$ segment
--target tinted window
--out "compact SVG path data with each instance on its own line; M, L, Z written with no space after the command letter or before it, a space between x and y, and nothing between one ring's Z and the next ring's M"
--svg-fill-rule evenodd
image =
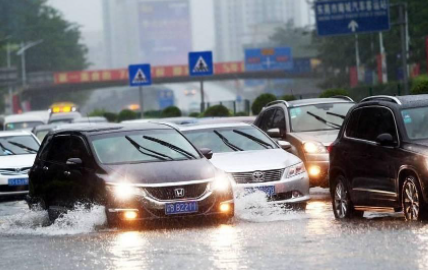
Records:
M71 143L70 136L66 136L63 135L54 137L50 147L49 148L49 152L47 158L48 161L61 163L65 163L66 161L69 157L72 150L71 147Z
M268 110L267 110L263 113L261 121L259 126L263 131L267 131L268 129L272 128L274 118L276 109L270 109Z
M358 110L354 110L350 116L350 118L346 128L346 134L348 137L352 137L356 138L357 137L358 127L358 123L361 113L361 109L356 109Z
M365 108L359 109L359 113L358 124L352 123L350 122L352 130L347 131L347 136L370 141L375 141L378 136L383 133L388 133L392 135L395 141L397 140L396 135L396 130L395 125L394 118L390 110L385 108L377 107L369 107Z
M415 108L402 110L401 112L405 128L407 134L410 139L415 140L428 139L428 107L422 107L418 108Z
M82 138L74 136L72 136L71 139L71 145L72 145L71 149L70 158L79 158L84 162L82 163L86 164L90 161L89 156L89 154L86 146Z
M283 135L285 134L285 115L283 110L281 109L277 109L272 122L272 127L269 127L269 129L272 128L279 128L282 136Z

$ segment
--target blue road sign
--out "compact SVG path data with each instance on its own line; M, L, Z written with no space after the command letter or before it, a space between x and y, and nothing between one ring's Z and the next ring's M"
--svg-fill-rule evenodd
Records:
M320 36L341 35L385 31L390 29L389 10L389 0L349 0L345 1L341 1L317 1L315 7L318 35Z
M190 76L206 76L213 75L214 71L213 62L213 56L211 51L207 51L205 52L190 52L189 55L189 72Z
M282 70L291 71L293 68L293 61L292 57L291 48L287 47L281 47L277 48L265 48L245 49L245 71L254 71L277 70Z
M137 65L131 65L128 67L129 77L129 85L132 86L141 86L150 85L152 84L151 75L151 68L150 64L141 64Z

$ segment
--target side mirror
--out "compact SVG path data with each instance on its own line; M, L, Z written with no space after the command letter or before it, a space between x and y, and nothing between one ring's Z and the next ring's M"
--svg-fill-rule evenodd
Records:
M208 158L206 159L211 159L213 155L213 153L211 149L205 148L201 148L200 151L204 157Z
M290 150L292 146L291 145L289 142L281 140L277 141L278 144L283 150L288 151Z
M79 158L70 158L66 161L66 165L70 167L71 168L75 168L73 169L80 168L83 164L83 163L81 159Z
M281 133L279 128L275 128L267 130L267 134L271 137L273 138L277 138L281 137Z
M382 146L393 146L395 143L392 135L388 133L381 133L376 139L377 142Z

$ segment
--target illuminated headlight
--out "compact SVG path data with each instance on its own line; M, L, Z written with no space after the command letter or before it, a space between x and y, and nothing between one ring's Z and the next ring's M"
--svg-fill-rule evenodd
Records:
M217 179L209 184L209 189L214 191L225 192L229 190L231 185L230 181L226 176L222 177L217 177Z
M326 148L322 143L318 142L307 142L303 144L303 148L306 154L307 153L311 154L320 153L327 153L327 149Z
M144 196L144 190L141 188L136 187L128 183L121 183L117 184L108 186L107 187L113 194L115 198L122 200L126 200L131 198L134 196Z
M290 178L303 173L306 171L305 168L304 164L302 162L291 166L287 168L286 173L286 178Z

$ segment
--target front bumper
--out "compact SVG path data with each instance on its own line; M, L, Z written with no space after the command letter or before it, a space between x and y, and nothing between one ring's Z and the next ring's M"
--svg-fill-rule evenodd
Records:
M310 199L309 190L309 178L307 173L303 173L296 176L289 178L283 178L279 181L266 182L262 183L240 184L234 184L234 191L237 196L244 196L248 193L247 190L250 189L257 190L265 187L274 186L275 188L275 195L268 197L268 204L291 204L304 203Z
M213 191L207 189L202 195L196 198L191 198L168 200L162 200L155 197L151 194L147 192L141 195L135 196L125 200L116 198L112 192L108 192L108 198L106 207L106 211L108 216L122 222L130 220L125 217L125 212L134 212L138 215L132 221L136 221L153 220L179 218L202 217L220 217L229 218L234 216L234 208L233 193L231 189L224 193ZM197 202L199 211L191 213L184 213L168 215L165 210L168 203L179 203L182 202ZM227 204L229 207L229 211L225 212L220 210L221 204Z
M24 179L24 178L28 179L28 175L27 174L24 174L20 175L7 176L1 175L0 178L0 197L13 196L17 196L24 195L28 194L29 190L29 189L28 185L12 186L11 187L8 183L9 179L15 179L19 178L20 179Z

